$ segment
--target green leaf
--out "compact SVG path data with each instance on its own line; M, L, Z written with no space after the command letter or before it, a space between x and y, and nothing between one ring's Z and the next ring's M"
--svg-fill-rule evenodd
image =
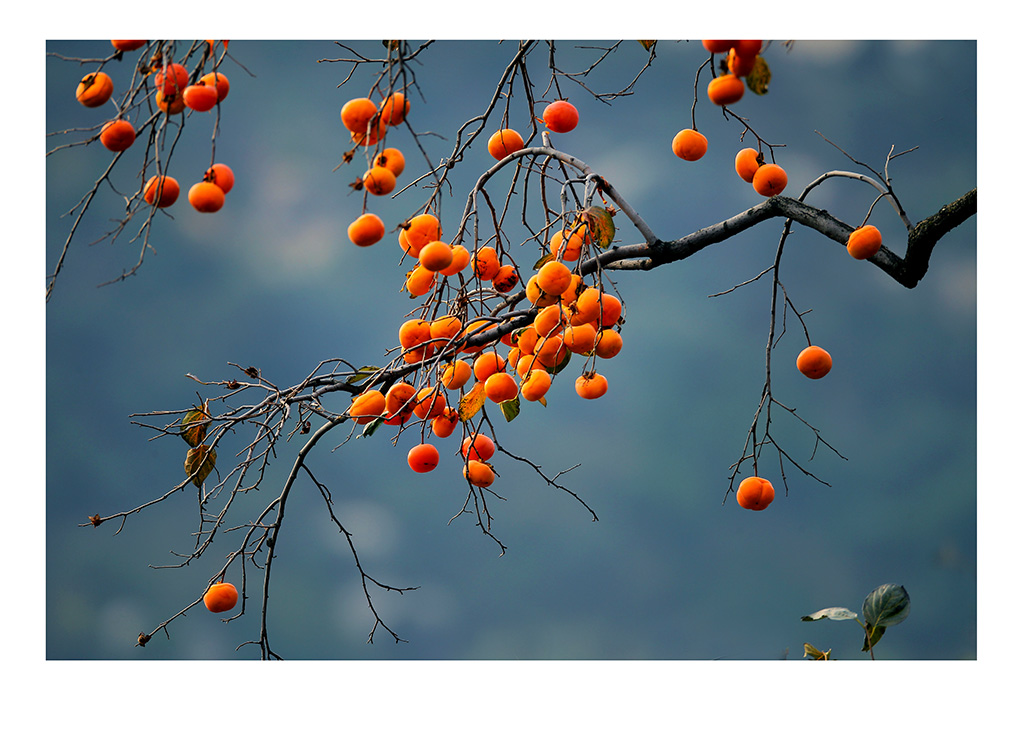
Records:
M180 425L181 436L190 447L194 447L200 444L206 436L209 422L211 418L208 413L208 402L204 402L202 407L195 407L186 413Z
M200 445L189 449L184 465L186 472L192 479L197 488L200 487L205 479L213 469L216 459L216 452L206 445Z
M520 411L520 399L517 395L515 398L505 402L501 402L500 407L503 414L507 422L510 422L516 418Z
M753 69L746 77L746 83L748 88L757 95L763 95L767 93L771 77L771 72L769 67L763 58L759 55L756 59Z
M885 627L881 626L873 627L870 623L866 627L865 641L861 651L866 652L871 650L880 640L885 631Z
M533 264L533 271L538 271L542 266L555 259L555 257L550 251L547 252Z
M870 624L884 628L902 622L908 617L910 608L910 598L904 587L894 584L886 584L877 588L866 597L862 607L862 611L866 620Z
M384 423L384 416L375 419L365 425L359 436L364 438L372 436L375 431Z
M615 228L612 215L607 209L599 206L592 206L584 211L581 216L581 220L587 224L589 234L593 242L597 244L602 250L610 246L615 234Z
M809 615L802 616L801 621L816 621L821 619L842 620L857 619L857 613L843 607L830 607L818 611Z
M375 366L364 366L346 377L345 382L349 384L356 385L365 380L381 369Z

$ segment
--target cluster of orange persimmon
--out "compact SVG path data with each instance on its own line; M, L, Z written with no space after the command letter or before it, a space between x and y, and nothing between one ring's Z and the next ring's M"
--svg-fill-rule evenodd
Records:
M190 84L190 76L184 65L163 60L159 49L154 56L161 63L146 67L154 77L154 100L158 108L169 115L182 114L187 107L190 111L205 112L220 104L228 94L230 87L229 79L222 73L215 69ZM207 169L202 179L189 188L188 201L199 212L216 212L223 207L226 195L234 185L234 173L227 165L218 163ZM84 107L95 108L102 106L111 99L114 89L113 79L105 72L99 70L83 77L76 90L76 98ZM110 151L117 153L127 150L135 141L136 131L132 123L119 110L117 117L103 124L99 137L101 144ZM162 174L151 177L144 186L142 194L145 202L159 208L166 208L174 204L180 194L180 183L171 176ZM135 51L149 43L143 40L112 40L111 44L119 52ZM215 42L209 39L205 59L212 57ZM220 41L226 49L229 41Z
M433 470L441 460L438 448L425 437L448 438L464 423L466 431L460 449L465 479L477 487L491 486L496 475L489 461L498 447L490 437L473 428L470 421L487 401L500 406L507 419L517 412L520 400L544 404L555 375L565 369L573 355L587 356L591 367L578 375L573 386L580 398L596 399L607 393L608 379L593 368L595 360L615 357L623 347L619 329L623 312L622 301L598 285L591 286L573 269L600 232L594 219L611 218L607 211L596 217L592 208L577 215L568 227L554 231L544 257L533 266L536 272L523 282L514 263L504 262L495 247L485 244L472 250L443 241L441 221L432 213L420 213L400 225L398 244L406 256L417 262L405 275L403 289L414 298L430 294L419 317L406 320L399 328L398 339L404 361L425 368L427 380L417 385L402 380L383 390L372 387L355 396L346 414L358 424L422 425L423 441L408 450L408 465L418 474ZM526 298L536 310L531 324L482 345L473 341L475 335L495 325L495 319L483 316L464 320L454 313L441 314L441 285L477 285L499 299L524 284ZM370 98L351 99L342 109L342 120L357 146L380 142L391 123L403 120L410 108L397 93L392 93L378 109ZM567 133L580 122L576 107L560 99L546 106L542 120L551 132ZM370 246L384 237L384 223L373 213L364 213L349 225L349 237L355 245ZM512 128L503 128L491 135L487 147L490 155L500 161L525 147L523 137ZM373 159L374 165L356 182L377 195L374 169L402 161L400 151L388 147Z
M707 89L708 97L713 104L725 107L738 102L743 96L746 86L743 79L753 71L758 61L763 42L759 40L703 40L703 47L713 54L726 54L725 71L710 81ZM736 155L735 166L737 174L745 181L751 184L758 194L767 197L781 194L789 182L785 169L774 163L765 163L762 153L752 148L744 148ZM671 147L674 154L687 161L697 161L707 153L708 139L696 129L686 128L678 132L673 138Z

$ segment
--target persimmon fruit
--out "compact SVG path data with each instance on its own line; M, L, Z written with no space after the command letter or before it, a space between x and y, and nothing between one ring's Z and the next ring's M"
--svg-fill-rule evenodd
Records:
M514 399L518 396L519 390L518 385L512 375L504 371L500 371L490 375L485 382L485 394L492 402L501 403Z
M362 180L364 188L370 193L374 195L381 196L386 195L392 192L396 185L396 179L395 175L391 169L381 166L373 166L364 173Z
M486 488L492 484L495 478L495 474L493 468L486 463L479 460L469 460L464 467L463 474L469 483L482 488Z
M745 89L743 81L733 74L725 74L712 79L708 85L707 92L709 98L714 105L727 106L738 102L743 96Z
M436 447L429 443L421 443L411 448L407 456L408 463L411 469L418 473L425 473L434 470L437 466L439 462L439 453Z
M100 140L104 147L113 152L120 152L126 150L133 144L136 134L134 128L130 122L122 119L110 121L103 125L100 135Z
M166 96L182 93L188 85L188 80L189 76L186 68L182 65L178 63L171 63L166 65L159 71L155 74L155 82L156 88Z
M238 596L237 590L232 584L225 582L217 582L209 587L204 595L203 600L206 607L209 611L217 613L230 610L237 604Z
M381 415L385 412L386 403L384 394L376 389L370 389L354 397L346 413L359 424L367 424Z
M847 242L847 252L856 259L863 260L872 257L880 250L882 243L882 238L879 230L872 225L866 225L852 231Z
M188 199L191 205L198 211L204 213L210 213L219 211L223 207L225 200L224 191L218 186L211 182L202 181L193 185L190 189L188 195Z
M427 244L420 250L419 257L420 264L423 268L432 272L437 272L450 266L453 259L453 252L450 245L440 240L435 240Z
M758 168L753 177L752 184L755 191L759 194L766 197L771 197L779 194L783 192L788 183L788 177L784 169L780 166L776 164L765 164Z
M210 110L216 106L219 100L219 96L216 87L201 83L194 85L188 85L182 93L182 97L186 106L193 110L200 112L205 112Z
M166 113L173 115L183 112L186 106L183 97L182 93L174 93L166 96L160 89L155 93L155 101L158 108Z
M493 134L488 141L488 151L495 159L499 160L503 159L510 154L522 149L524 145L524 141L521 135L516 131L512 129L501 129Z
M458 425L459 421L459 415L458 410L451 407L446 406L443 412L432 420L431 425L431 429L434 435L441 438L447 438L454 432Z
M546 293L554 295L560 295L572 284L572 273L566 265L554 259L544 264L537 273L537 286Z
M671 146L673 153L678 157L687 161L696 161L702 158L706 154L708 146L707 140L704 135L693 129L683 129L674 136Z
M471 261L473 273L482 281L488 281L493 280L501 266L499 257L496 250L492 247L488 246L478 248L473 254Z
M365 135L371 122L378 114L377 106L368 98L356 98L350 100L343 105L340 113L342 122L346 129L354 134Z
M368 247L378 242L384 237L386 229L384 224L380 217L372 213L365 213L360 216L349 225L347 232L351 242L360 247Z
M378 153L373 161L374 166L384 167L388 169L394 174L396 178L401 175L404 170L405 164L405 159L400 149L389 147Z
M218 102L222 102L227 96L230 90L230 86L229 77L218 71L213 71L201 77L199 81L205 85L215 87L218 97Z
M733 40L702 40L702 44L706 50L712 53L727 53L736 41Z
M523 398L528 401L537 401L544 397L547 392L550 388L552 383L551 375L545 370L539 368L535 368L528 371L523 378L520 388L520 392Z
M829 353L821 347L810 345L798 354L796 364L798 369L802 374L811 379L819 379L828 374L832 367L832 359Z
M155 175L148 180L143 191L143 198L148 204L163 208L173 205L180 194L180 185L175 178L164 175Z
M482 433L475 433L463 439L460 450L463 458L469 461L487 461L496 453L496 446L493 440L488 436Z
M553 102L546 107L543 113L543 121L549 130L556 133L566 133L572 130L579 124L579 113L575 106L564 100L559 100Z
M112 46L119 51L125 52L126 51L133 51L140 48L146 44L148 40L111 40Z
M204 180L215 184L227 195L233 187L235 181L235 177L233 171L228 165L221 163L214 163L204 174Z
M441 375L441 382L447 389L456 390L462 388L470 379L473 373L473 370L469 363L461 359L457 359L443 368Z
M768 480L757 476L753 476L745 479L741 482L737 490L737 500L740 506L746 509L757 511L763 510L769 506L774 499L774 488Z
M514 289L519 282L519 277L518 272L514 266L510 264L500 266L491 281L494 289L500 293L507 293Z
M83 105L91 108L101 106L109 100L113 92L113 81L106 73L98 71L82 78L76 89L76 99Z
M397 92L388 96L383 102L380 109L380 114L383 120L389 125L397 125L403 122L410 109L410 102L403 93Z
M471 258L468 250L462 245L451 245L452 255L452 262L448 267L439 271L442 275L450 277L456 275L469 265Z
M759 152L755 149L751 148L744 148L739 151L735 158L735 169L740 178L749 183L752 183L754 176L761 165Z
M413 256L418 257L418 251L430 242L440 240L442 232L439 220L433 214L425 213L412 217L403 231L405 238L412 249L417 250Z
M582 373L576 380L575 385L576 393L582 398L590 400L598 398L604 395L608 389L608 383L606 377L599 373L592 371Z

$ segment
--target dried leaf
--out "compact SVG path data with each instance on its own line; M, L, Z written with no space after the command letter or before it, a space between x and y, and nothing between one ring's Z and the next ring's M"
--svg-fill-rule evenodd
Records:
M180 425L180 434L187 444L191 447L196 447L205 439L209 423L211 418L208 412L208 402L204 402L202 407L195 407L186 413Z
M483 408L486 397L483 381L477 381L469 392L463 395L458 404L458 409L460 421L465 422L469 420L479 412Z
M592 206L584 211L581 216L581 220L587 224L589 233L593 241L602 249L609 247L615 235L615 228L611 213L602 206Z
M808 643L804 643L804 657L813 660L830 660L831 649L823 652Z
M216 459L216 452L207 445L200 445L189 449L184 465L186 472L192 479L197 488L201 486L203 482L213 469Z
M752 92L758 95L763 95L767 93L771 77L771 72L769 66L760 55L756 59L753 69L746 77L746 85Z

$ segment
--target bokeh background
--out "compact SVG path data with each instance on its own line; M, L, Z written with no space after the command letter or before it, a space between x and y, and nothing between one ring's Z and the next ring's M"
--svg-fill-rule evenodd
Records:
M800 659L805 641L858 661L862 637L854 623L801 622L799 616L837 604L854 609L880 583L903 583L912 598L912 615L886 635L876 652L885 659L975 659L977 648L977 226L974 218L941 241L922 284L907 291L869 264L853 262L840 245L798 227L787 243L781 278L817 343L831 351L836 367L823 381L808 382L791 363L804 341L794 321L774 353L773 389L847 458L813 446L813 435L775 414L784 449L831 486L787 468L789 492L760 514L722 500L762 390L770 285L765 281L710 299L771 265L782 226L778 219L653 273L615 275L627 309L623 353L601 365L612 387L605 399L584 403L564 383L499 431L501 444L553 472L580 463L565 479L601 519L512 459L500 459L494 531L509 548L505 555L464 516L448 524L466 497L456 458L445 455L437 472L416 476L405 464L406 437L394 448L383 434L332 450L348 430L326 439L309 463L330 489L369 574L386 583L420 588L404 595L375 593L375 607L407 643L365 639L373 625L350 554L312 486L302 483L291 498L276 562L269 623L274 650L292 659ZM239 375L229 363L255 366L281 386L296 383L327 357L377 364L414 303L399 291L404 271L394 236L366 250L352 246L344 231L362 205L348 185L363 167L338 165L348 143L337 112L347 99L364 95L373 77L363 68L339 89L350 67L325 60L349 55L331 41L236 41L223 68L233 87L222 108L215 160L231 165L238 179L221 213L198 214L182 199L155 223L150 254L136 277L98 289L139 258L131 228L112 243L98 240L123 211L123 197L106 187L83 220L46 311L46 655L48 659L255 659L259 624L256 610L226 625L199 607L140 650L134 640L195 598L236 543L226 532L204 558L183 569L153 569L189 549L196 522L194 494L182 493L118 526L80 527L91 514L119 512L161 494L182 479L185 444L130 424L132 413L187 407L205 390L184 375L215 380ZM774 73L768 96L747 95L735 108L770 143L790 177L789 196L826 170L858 168L823 137L879 170L890 150L918 149L893 161L888 172L905 211L916 222L977 184L977 45L970 41L799 42L789 51L776 42L765 55ZM695 71L705 57L699 42L659 41L656 59L627 96L605 105L573 82L559 83L582 115L578 129L553 141L609 179L662 238L676 238L740 212L762 200L731 170L741 131L698 95L697 125L710 141L709 154L694 164L673 157L668 142L689 124ZM411 115L432 164L450 153L455 128L483 109L514 42L437 42L421 55ZM47 139L47 149L77 139L114 111L85 109L73 99L76 82L94 66L64 59L105 57L109 42L47 42L46 131L79 130ZM50 272L68 234L69 212L104 169L110 155L97 144L57 152L46 159L46 269ZM213 114L191 115L169 166L186 191L209 164ZM858 225L876 192L836 178L815 191L809 202ZM591 91L620 90L643 68L648 53L629 40L585 79ZM457 224L469 184L492 163L482 138L454 173L454 193L444 201L443 223ZM276 496L300 441L283 445L251 508ZM605 43L558 42L561 69L583 71ZM396 224L421 203L418 193L371 202L388 225ZM884 203L872 215L890 247L901 253L903 225ZM133 192L138 159L128 157L112 176L122 193ZM511 126L529 128L522 96L512 102ZM544 90L546 54L531 58L531 76ZM130 74L130 61L108 67L119 91ZM641 239L624 217L617 218L621 244ZM407 150L406 183L428 164ZM765 457L758 472L779 483L778 467ZM399 128L388 142L406 151L412 138ZM376 55L380 42L362 41L352 47Z

